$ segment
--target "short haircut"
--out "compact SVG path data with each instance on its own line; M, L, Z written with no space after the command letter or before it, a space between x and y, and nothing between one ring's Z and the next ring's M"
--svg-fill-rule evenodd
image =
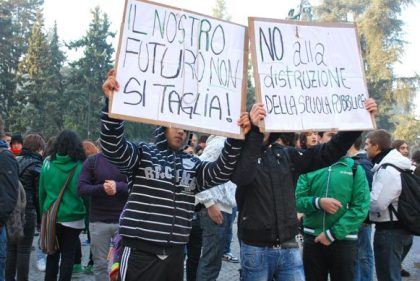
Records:
M362 146L362 136L359 136L355 141L353 144L354 148L357 150L361 150Z
M43 138L38 134L30 134L26 135L23 141L23 148L28 150L33 153L37 152L42 151L45 149L46 144Z
M369 132L367 135L368 140L369 139L372 144L378 145L378 146L381 151L387 149L391 148L392 137L390 133L389 134L386 130L380 129Z
M392 143L392 148L394 148L398 150L400 149L400 148L403 144L407 144L407 142L403 140L399 139L395 140Z

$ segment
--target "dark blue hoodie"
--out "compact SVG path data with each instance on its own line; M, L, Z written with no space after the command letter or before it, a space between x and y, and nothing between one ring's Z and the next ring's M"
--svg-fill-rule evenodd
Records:
M193 155L185 153L181 150L175 151L169 148L165 135L165 127L157 127L155 144L142 142L135 144L126 140L124 136L124 125L122 121L109 118L106 111L102 112L101 143L104 155L123 172L127 174L132 183L128 200L121 215L119 232L123 238L123 244L130 247L139 248L144 251L156 254L169 254L172 250L179 249L188 242L195 202L195 193L223 183L229 181L239 156L243 141L228 139L220 156L215 162L204 162Z

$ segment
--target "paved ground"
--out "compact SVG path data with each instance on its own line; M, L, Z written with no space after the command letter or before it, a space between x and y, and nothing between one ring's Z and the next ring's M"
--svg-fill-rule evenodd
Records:
M403 267L411 273L411 277L401 279L404 281L420 281L420 237L415 237L414 240L413 246L407 257L404 262ZM235 264L227 262L223 262L222 269L219 276L218 281L232 281L239 280L239 264ZM44 272L39 272L36 268L36 259L35 254L36 253L32 252L30 274L29 281L40 281L44 279ZM94 281L93 275L82 274L78 274L73 276L72 280L89 281ZM234 235L234 240L232 246L232 250L235 256L239 256L239 247L236 235ZM89 253L89 246L82 246L83 256L83 263L86 264ZM86 236L82 234L81 241L86 241ZM418 265L416 268L414 265L414 261L417 261ZM236 234L236 222L235 224L234 230ZM417 253L417 257L415 257L415 253ZM34 240L34 246L36 243Z

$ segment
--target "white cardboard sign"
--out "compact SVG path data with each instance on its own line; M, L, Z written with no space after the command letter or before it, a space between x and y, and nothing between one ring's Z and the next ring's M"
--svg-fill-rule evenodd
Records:
M355 26L350 24L318 24L255 18L249 18L249 24L252 56L256 86L257 101L264 103L267 113L263 126L264 131L292 131L325 130L335 128L343 131L350 130L365 130L374 128L375 124L370 115L364 106L364 101L368 98L368 94Z
M127 0L121 27L116 66L117 74L116 78L120 85L119 91L113 94L110 109L110 115L117 118L171 127L175 127L238 138L244 138L236 122L246 103L248 40L246 27L187 11L146 1Z

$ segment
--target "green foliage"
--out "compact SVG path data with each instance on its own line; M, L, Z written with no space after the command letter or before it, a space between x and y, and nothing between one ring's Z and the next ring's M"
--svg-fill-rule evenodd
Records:
M2 0L0 3L0 101L0 113L9 127L15 121L10 117L13 109L16 105L16 97L15 97L17 82L15 78L19 61L22 56L26 51L28 47L28 39L32 30L32 26L35 21L36 12L44 2L41 0Z
M69 74L66 85L66 95L68 98L68 106L66 111L65 124L68 127L78 131L83 138L94 139L99 138L100 125L100 112L103 105L103 101L102 85L106 77L107 73L112 67L112 58L114 51L109 39L114 37L116 34L110 31L110 23L107 15L102 13L97 6L92 12L92 21L85 36L78 40L69 43L68 48L77 50L79 48L83 50L83 56L75 62L70 63L70 67Z
M54 135L63 128L62 114L59 102L63 91L61 81L60 68L65 58L58 45L58 37L56 28L54 29L51 42L48 42L46 35L43 30L44 23L42 13L39 11L28 42L28 48L27 52L18 66L17 77L18 85L15 96L15 104L10 115L12 120L11 129L16 132L26 133L31 132L37 132L43 134L46 138Z
M316 15L320 21L346 21L353 20L356 24L358 29L363 61L365 66L365 71L369 95L377 101L379 107L379 111L377 115L377 127L393 131L396 123L391 121L391 117L396 114L408 115L413 114L411 105L417 88L414 84L419 79L415 77L406 79L396 78L393 69L393 65L400 59L403 52L403 46L405 42L401 39L402 33L403 21L399 18L402 8L412 3L412 0L400 0L396 1L382 0L324 0L322 5L316 8Z

